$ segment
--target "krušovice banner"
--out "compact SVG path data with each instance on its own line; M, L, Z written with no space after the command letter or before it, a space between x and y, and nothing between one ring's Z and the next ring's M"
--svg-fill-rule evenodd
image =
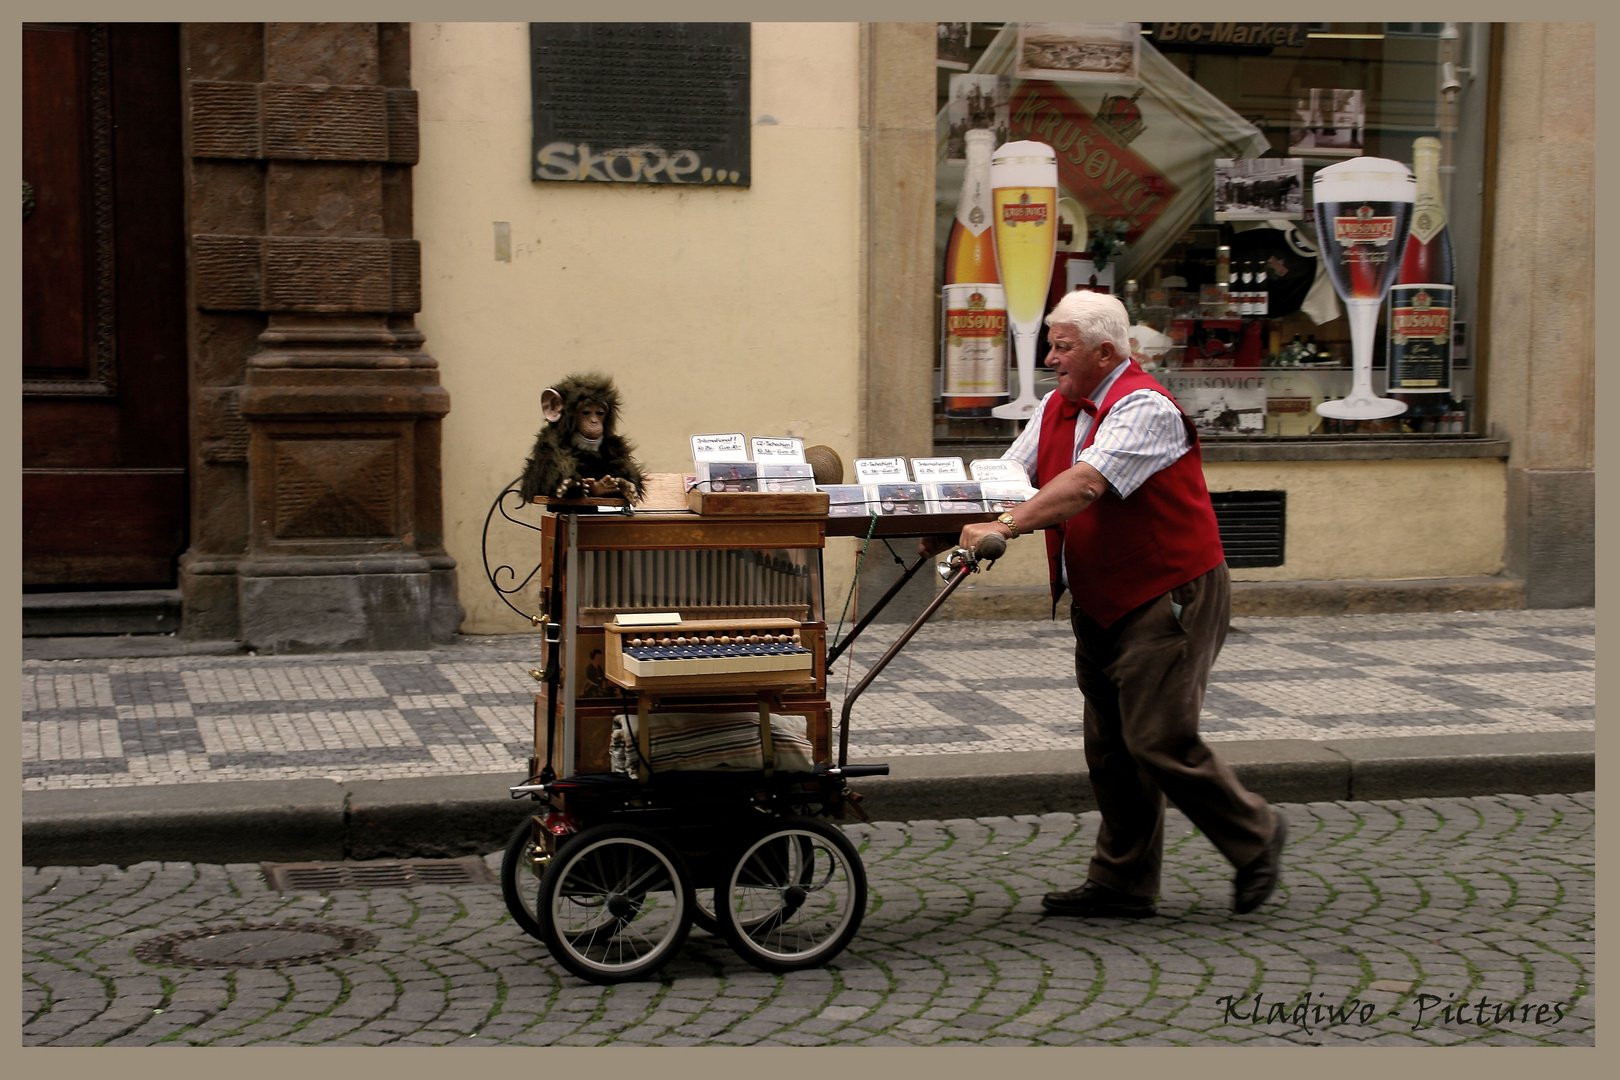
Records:
M1060 196L1078 199L1092 228L1123 218L1129 225L1115 280L1141 277L1214 199L1214 159L1259 157L1269 148L1263 133L1180 71L1146 40L1141 41L1135 80L1114 82L1100 80L1094 73L1073 81L1048 78L1024 81L1017 78L1017 24L1008 23L987 48L972 74L1012 76L1008 107L1008 140L1035 140L1053 146L1058 160ZM948 205L961 185L961 165L947 163L948 109L940 111L937 124L937 199Z

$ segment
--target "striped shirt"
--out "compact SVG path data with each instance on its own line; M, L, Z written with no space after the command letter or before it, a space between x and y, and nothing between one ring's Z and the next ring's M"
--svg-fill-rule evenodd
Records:
M1192 447L1179 409L1164 393L1143 389L1124 396L1110 410L1092 445L1080 451L1095 418L1082 411L1075 420L1075 462L1084 461L1097 470L1121 498L1126 498L1155 473L1176 461ZM1037 448L1044 412L1058 392L1052 391L1045 397L1016 440L1002 456L1020 463L1033 484L1036 473ZM1121 362L1093 392L1093 399L1101 402L1127 365Z

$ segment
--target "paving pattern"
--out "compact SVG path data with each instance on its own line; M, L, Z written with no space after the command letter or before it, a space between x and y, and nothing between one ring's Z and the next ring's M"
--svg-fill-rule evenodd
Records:
M220 656L23 662L23 767L25 790L319 776L344 781L523 770L531 750L537 637L468 638L430 651L299 657ZM1212 678L1201 729L1211 741L1593 730L1595 713L1594 608L1400 615L1236 619ZM926 625L857 701L852 722L852 753L878 759L897 755L1078 748L1081 744L1080 700L1072 678L1072 633L1065 622L945 621ZM902 624L873 624L832 670L828 690L836 715L844 696L903 629Z
M1039 894L1074 884L1096 831L1096 814L850 826L872 883L866 919L852 946L828 967L776 977L756 971L699 930L655 980L604 989L569 976L506 917L496 885L432 886L276 894L256 867L175 863L24 871L23 1043L56 1045L239 1044L877 1045L1594 1044L1594 796L1586 794L1292 805L1284 884L1274 902L1247 917L1229 915L1229 867L1173 810L1159 915L1139 922L1042 917ZM277 921L354 927L376 936L375 948L324 962L258 969L197 969L144 963L133 955L142 941L202 927Z

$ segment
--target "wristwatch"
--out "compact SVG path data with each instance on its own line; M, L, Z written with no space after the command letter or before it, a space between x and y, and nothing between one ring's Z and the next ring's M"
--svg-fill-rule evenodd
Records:
M1011 530L1011 538L1016 538L1019 534L1019 529L1011 513L1007 512L998 516L997 521Z

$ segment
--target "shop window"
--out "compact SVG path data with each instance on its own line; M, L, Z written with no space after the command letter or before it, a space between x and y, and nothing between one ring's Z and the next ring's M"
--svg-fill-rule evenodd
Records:
M1051 214L1055 245L1046 307L1072 288L1089 288L1118 294L1132 315L1134 356L1173 392L1206 438L1279 440L1412 435L1463 437L1476 429L1473 336L1480 299L1489 23L1121 24L941 23L936 199L936 263L941 307L936 442L994 442L1014 435L1020 421L994 416L995 408L1022 397L1012 325L999 341L972 338L998 294L956 287L973 264L960 235L952 245L968 158L968 130L989 128L994 146L1029 139L1053 147L1058 183ZM1314 195L1323 168L1384 158L1417 173L1417 206L1378 253L1397 268L1410 235L1432 242L1440 222L1450 246L1449 266L1427 265L1426 277L1384 301L1370 334L1370 393L1406 406L1399 416L1334 420L1316 407L1353 395L1355 373L1352 322L1325 269ZM1036 345L1033 393L1052 390L1042 332Z

